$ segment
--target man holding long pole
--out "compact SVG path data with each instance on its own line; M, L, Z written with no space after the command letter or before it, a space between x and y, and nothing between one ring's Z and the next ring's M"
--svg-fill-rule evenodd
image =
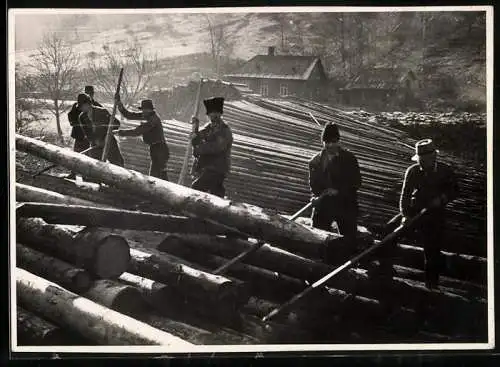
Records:
M78 118L80 126L84 132L86 138L89 142L91 147L97 147L88 154L95 159L101 160L109 125L112 130L119 128L120 122L104 108L92 105L92 99L86 94L79 94L77 100L81 112ZM118 143L114 137L110 135L109 140L108 154L107 158L109 162L124 167L124 160L119 148Z
M210 193L221 197L225 197L224 181L230 169L230 158L233 139L232 133L230 127L222 120L224 98L220 97L215 97L204 100L207 115L211 121L198 132L195 132L192 137L193 153L195 159L192 169L194 180L191 188ZM199 120L195 117L192 117L192 124L199 124Z
M425 261L425 286L431 289L437 288L442 265L441 249L446 219L445 205L456 198L458 191L458 185L453 171L451 167L437 160L438 150L436 150L431 139L424 139L415 144L415 154L411 159L417 163L409 167L406 171L400 199L400 210L403 217L403 222L414 216L423 208L429 208L429 212L420 220L415 229L423 244Z
M314 209L312 219L312 227L330 231L333 219L337 222L340 232L349 243L355 244L357 229L357 215L358 211L357 192L361 184L361 174L357 160L353 153L341 147L339 130L336 124L329 123L325 125L322 135L323 149L309 161L309 180L311 191L313 195L312 202Z
M142 112L133 112L126 109L121 101L119 93L115 94L115 101L121 114L126 118L132 120L139 120L143 121L140 125L135 128L129 129L121 129L114 131L117 136L142 136L143 142L149 146L151 162L150 166L149 175L167 181L168 179L167 168L167 164L169 157L169 149L166 140L161 120L155 110L152 100L148 99L142 100L139 108Z

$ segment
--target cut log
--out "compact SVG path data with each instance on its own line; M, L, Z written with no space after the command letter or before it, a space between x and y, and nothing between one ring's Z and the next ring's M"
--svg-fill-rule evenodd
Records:
M141 292L136 288L132 286L121 284L115 281L107 279L101 279L94 282L89 290L83 294L83 296L106 307L130 316L136 316L145 311L145 302L141 295Z
M447 324L450 328L456 321L456 315L461 313L466 314L470 313L479 315L477 324L479 329L485 319L485 310L484 303L461 296L445 289L435 292L428 291L422 283L407 281L396 277L390 282L381 282L377 277L358 269L351 269L330 282L330 286L340 291L352 293L371 299L380 301L388 307L397 308L405 307L416 310L420 310L431 306L437 310L455 310L452 312L446 311L446 315L441 317L440 324ZM283 301L304 289L306 285L297 279L255 266L239 264L227 273L248 282L252 289L252 294L278 302ZM216 267L226 260L214 255L207 254L207 247L202 251L195 249L192 242L169 241L168 237L158 248L207 267ZM333 269L326 264L299 258L295 255L288 256L286 252L278 249L274 254L277 261L281 256L281 269L287 270L287 265L294 269L293 273L299 275L300 268L302 268L302 274L314 276L310 278L301 278L310 281L318 280ZM264 252L255 263L262 263L267 254ZM471 323L465 323L463 327L469 327ZM270 245L267 250L274 251ZM337 306L331 305L332 309Z
M32 273L47 279L58 284L67 289L76 293L81 293L90 289L92 282L92 278L86 270L74 267L73 265L53 257L49 256L18 243L16 246L16 265Z
M68 334L59 327L18 306L16 307L17 326L17 345L68 345Z
M17 239L22 243L43 252L83 268L100 278L116 278L127 269L130 259L129 245L123 237L112 235L105 231L100 229L87 228L82 231L75 233L61 226L48 224L38 218L18 218L16 223L17 231Z
M163 345L175 348L188 348L192 344L172 335L154 328L146 324L107 308L62 288L55 284L19 268L16 268L17 299L19 303L30 310L36 310L47 320L76 332L88 339L102 345Z
M274 300L281 301L285 300L287 296L303 289L307 285L304 281L281 274L274 271L242 263L237 263L227 270L227 274L238 279L243 280L248 283L250 293L254 294ZM216 255L195 251L191 248L183 244L181 239L176 236L168 236L161 244L158 249L167 253L197 264L210 269L215 269L226 263L227 259Z
M71 225L94 226L109 228L129 229L134 230L188 233L218 234L237 233L237 231L213 224L200 219L177 216L110 208L100 208L93 205L75 205L44 203L24 203L24 205L16 211L16 215L20 217L35 217L42 218L48 223Z
M174 292L180 297L187 301L197 302L198 307L205 307L209 304L214 305L219 304L223 304L227 310L235 310L242 304L246 302L249 296L246 287L244 283L231 280L226 277L214 275L187 265L181 259L157 252L153 249L146 249L134 244L134 248L130 250L131 255L130 272L136 274L164 283L170 288L169 291Z
M326 247L341 245L341 237L325 231L314 230L288 220L273 211L245 204L237 204L213 195L191 189L169 182L144 175L138 172L95 160L53 145L16 134L16 148L23 151L51 161L74 171L79 172L126 191L151 198L163 204L171 210L190 216L205 218L231 226L252 237L272 243L278 243L288 249L318 257L323 256Z
M84 200L77 198L65 195L63 195L53 191L47 190L32 186L26 185L20 183L16 183L16 201L21 202L29 202L52 203L66 204L83 205L97 205L99 204L94 204L90 201Z

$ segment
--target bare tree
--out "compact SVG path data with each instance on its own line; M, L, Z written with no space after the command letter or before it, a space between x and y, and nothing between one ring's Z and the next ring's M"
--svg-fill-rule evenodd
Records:
M15 68L15 126L16 132L24 133L28 130L29 126L32 121L41 119L42 115L39 107L39 103L32 99L32 92L36 90L36 81L34 77L26 73L17 62Z
M160 71L161 66L158 60L157 54L148 55L136 39L133 39L126 44L124 49L111 48L108 46L103 46L103 55L91 51L87 56L87 67L84 72L86 80L93 83L102 91L105 99L112 100L116 89L116 85L120 69L124 67L124 74L121 86L122 101L127 106L136 101L141 96L147 92L152 80L156 73ZM165 73L169 70L161 70Z
M77 70L79 62L79 56L74 50L72 46L60 36L55 33L47 33L43 38L34 56L30 65L33 69L36 76L37 85L41 92L48 97L50 101L44 106L56 117L57 131L59 139L64 142L60 121L60 115L69 107L64 103L67 98L74 98L74 94L78 90L77 83Z
M207 21L210 40L210 50L214 65L214 70L219 78L221 77L221 56L230 56L233 50L234 43L228 31L224 20L225 16L223 15L205 15Z

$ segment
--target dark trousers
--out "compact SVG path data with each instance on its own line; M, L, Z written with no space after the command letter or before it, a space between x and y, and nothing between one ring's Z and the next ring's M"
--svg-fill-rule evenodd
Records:
M114 136L110 135L109 140L109 145L108 149L107 160L111 163L119 166L124 167L124 159L122 155L117 141ZM104 148L104 146L99 147L89 152L91 157L98 160L101 160ZM104 141L103 144L104 145Z
M163 180L168 181L167 168L167 164L169 157L169 149L167 144L161 143L150 145L150 156L151 160L149 172L149 175Z
M77 139L79 140L75 140L73 150L76 152L81 152L89 148L90 146L88 140L84 139L83 140Z
M422 218L422 222L417 226L417 233L418 237L422 242L424 249L424 259L425 281L427 286L437 286L439 281L439 277L443 267L443 259L441 254L441 250L444 237L444 230L445 222L443 218L438 215L430 215L427 217Z
M339 228L340 234L344 236L345 240L354 245L356 240L357 228L357 203L351 203L347 205L343 202L340 206L338 198L326 196L319 201L318 205L314 208L312 216L312 223L313 227L324 230L331 231L331 226L334 219L337 223Z
M202 170L200 175L196 177L192 184L192 188L197 190L207 192L220 197L225 197L225 188L223 184L225 179L225 174L208 169Z

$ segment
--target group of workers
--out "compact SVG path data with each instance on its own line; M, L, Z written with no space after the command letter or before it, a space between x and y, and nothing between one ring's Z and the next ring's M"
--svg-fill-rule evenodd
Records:
M451 167L437 160L438 152L430 138L415 143L415 154L412 158L416 163L410 166L405 173L399 204L403 222L416 215L424 207L429 212L420 220L416 230L424 246L425 284L430 289L437 288L443 265L441 254L445 221L445 205L457 197L457 182ZM107 157L110 163L124 167L124 160L115 136L142 136L143 142L149 146L151 161L149 175L164 180L168 180L167 169L169 150L160 118L156 112L151 99L142 100L137 112L128 111L121 101L119 93L114 96L119 112L127 119L142 121L137 127L130 129L121 129L119 120L111 117L109 112L94 100L94 86L86 86L83 93L79 95L67 117L73 129L71 135L75 140L74 147L75 152L87 152L90 157L102 159L108 128L113 132L108 138ZM338 124L326 123L321 136L323 147L309 162L309 181L312 197L312 227L331 231L332 222L336 222L340 233L349 242L356 243L358 205L357 192L361 185L362 177L358 162L354 154L342 146ZM224 182L230 170L231 150L233 139L231 129L222 119L224 98L215 97L203 100L209 121L205 126L190 135L194 159L192 170L192 188L222 197L226 195ZM192 124L199 124L198 117L192 117Z

